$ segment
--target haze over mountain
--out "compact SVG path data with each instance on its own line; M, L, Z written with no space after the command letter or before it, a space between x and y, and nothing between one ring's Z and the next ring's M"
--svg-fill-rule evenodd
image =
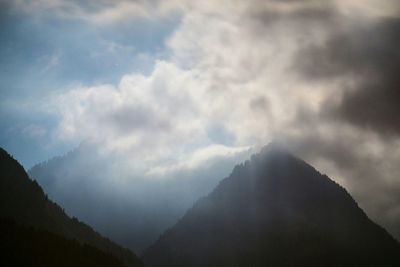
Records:
M326 176L321 174L308 164L275 145L269 145L248 161L235 167L230 176L222 181L208 196L201 199L170 229L165 232L156 243L146 250L143 256L146 263L150 266L172 266L176 267L219 266L400 266L400 244L381 227L371 221L345 189Z
M0 145L15 155L27 170L36 164L73 150L82 142L89 142L99 153L107 159L84 165L94 166L94 174L83 168L85 180L93 180L94 187L81 182L84 188L101 191L112 183L125 189L107 194L126 197L137 195L136 184L127 180L151 176L161 180L165 175L177 179L198 174L212 164L231 153L259 147L273 140L281 141L302 158L343 185L372 218L400 239L400 127L399 81L400 0L299 0L295 1L261 0L100 0L2 0L0 6ZM140 246L133 240L124 240L124 233L112 233L130 247ZM110 222L101 219L95 227L105 234ZM64 207L71 214L85 215L68 204ZM172 191L179 190L160 181L160 186ZM96 219L86 214L82 219L93 224ZM153 201L139 196L136 203ZM109 203L106 197L91 202ZM56 190L48 190L51 197L59 201L55 196ZM117 211L127 206L112 206ZM98 211L93 204L89 210Z
M23 167L4 150L0 147L0 217L11 219L17 223L26 227L14 226L11 222L9 230L16 234L13 236L7 236L8 229L2 228L4 239L12 243L3 245L6 250L10 244L10 249L17 248L23 248L22 243L26 241L28 245L34 247L35 242L44 246L55 247L54 251L60 253L59 258L53 260L57 261L65 257L64 253L70 252L74 255L81 253L85 256L85 251L80 252L79 246L66 240L62 241L63 238L72 239L76 240L80 243L89 245L103 251L103 254L90 246L86 254L93 255L92 259L96 259L93 263L102 258L104 253L112 254L122 262L128 266L142 266L141 262L132 252L119 246L115 243L95 232L92 228L75 218L71 218L67 216L62 208L48 198L36 181L30 180ZM60 251L63 245L67 248L64 252ZM26 228L27 226L37 229L37 231ZM39 239L42 234L44 239ZM117 263L120 261L113 259ZM21 235L17 233L21 231ZM85 245L81 248L85 249Z
M211 192L222 178L227 177L234 166L271 141L283 143L294 154L344 187L370 219L385 228L391 235L400 240L400 56L400 0L392 0L134 0L0 0L0 146L15 156L36 183L31 187L40 188L66 211L60 217L76 217L99 233L139 254L154 242L168 227L172 227L199 198Z
M173 173L173 176L166 174L160 177L148 175L140 175L121 170L117 159L102 155L96 148L86 144L81 144L78 148L62 156L53 158L35 166L28 172L31 178L38 182L44 189L48 195L63 207L69 215L77 217L94 227L99 232L126 246L139 253L154 242L164 230L173 225L198 198L207 194L215 187L221 178L227 176L235 164L242 162L249 156L251 150L230 153L219 158L215 158L213 164L204 164L194 171L190 169Z

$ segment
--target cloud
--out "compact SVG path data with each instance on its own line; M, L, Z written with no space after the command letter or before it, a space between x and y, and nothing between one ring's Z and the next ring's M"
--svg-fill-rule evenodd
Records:
M124 75L116 85L80 86L53 99L60 121L57 134L61 139L85 140L96 144L106 153L116 153L126 169L133 173L152 176L178 173L188 169L197 169L215 157L220 158L230 153L261 146L272 140L279 140L287 144L299 155L346 186L373 218L391 227L397 219L399 203L396 196L400 190L398 181L399 139L397 73L398 14L394 3L385 5L373 0L368 1L363 5L341 1L232 1L173 2L182 12L181 21L167 41L168 56L157 61L149 74L132 73Z
M47 131L45 128L38 125L32 124L29 125L22 129L22 133L32 138L36 138L43 137L45 134L46 136Z
M244 155L248 157L250 155L251 149L250 147L229 147L222 145L214 144L206 147L195 150L189 158L183 157L176 163L172 165L162 166L157 166L149 170L146 174L151 176L164 177L169 174L174 173L178 171L190 171L194 169L205 168L210 168L210 166L216 162L226 159L231 158L235 159Z
M336 105L329 104L326 112L355 124L381 132L398 134L400 130L400 122L396 114L400 111L398 103L399 95L398 85L399 81L397 67L400 61L400 55L397 51L396 45L400 40L400 19L389 19L361 25L354 25L345 29L339 28L332 34L326 42L321 45L311 46L300 52L296 68L309 79L323 81L345 78L352 81L344 93L340 102Z
M179 6L173 2L167 3L163 3L163 1L122 0L107 0L97 1L83 0L85 1L75 0L71 1L65 0L15 0L12 5L16 10L26 12L24 13L40 18L44 17L69 20L80 20L98 26L104 26L121 23L122 22L149 19L156 17L162 17L180 10Z
M110 151L141 152L139 157L142 161L157 162L159 156L174 154L174 147L178 147L183 140L188 144L202 141L207 138L203 128L203 124L193 103L196 101L195 96L189 91L185 92L186 88L190 88L194 73L190 71L184 71L167 62L158 62L153 73L149 77L137 74L124 76L117 87L110 85L76 89L58 97L55 101L56 109L60 112L61 120L58 132L60 137L66 139L78 138L97 143L102 143L106 149Z
M400 184L398 180L399 170L395 163L400 159L399 150L399 144L400 122L397 115L399 111L399 82L397 67L400 61L395 45L399 40L400 27L399 18L386 17L375 20L355 22L335 28L323 43L309 46L299 51L294 68L300 75L304 79L320 85L332 83L342 84L336 95L326 98L316 123L321 126L321 121L327 121L335 126L329 128L330 134L312 134L304 140L294 141L301 146L298 153L312 161L319 157L320 165L333 176L342 180L342 184L346 185L371 217L387 227L394 234L399 238L399 200ZM329 136L335 137L327 140Z

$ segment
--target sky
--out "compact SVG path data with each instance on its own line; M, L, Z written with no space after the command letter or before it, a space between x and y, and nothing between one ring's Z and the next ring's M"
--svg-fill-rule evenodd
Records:
M200 1L179 0L161 1L156 0L140 1L117 0L85 1L50 0L0 0L0 144L27 168L55 156L64 154L83 143L89 143L98 149L98 153L118 159L118 170L152 179L172 176L184 170L198 169L218 159L242 155L273 141L283 143L294 153L347 188L372 218L400 237L400 94L399 81L400 3L395 0L328 0L324 1L304 0L238 0Z

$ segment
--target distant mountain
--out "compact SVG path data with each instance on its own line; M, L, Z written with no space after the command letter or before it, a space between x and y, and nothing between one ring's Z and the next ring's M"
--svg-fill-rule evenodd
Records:
M74 216L91 225L95 230L138 253L156 241L159 236L169 227L175 224L199 197L206 195L216 186L222 177L226 177L237 163L249 157L249 152L213 159L212 163L203 165L195 170L190 169L164 174L161 179L154 179L143 174L124 170L119 161L118 155L99 152L98 148L83 142L79 147L62 156L52 158L31 168L28 173L30 177L38 182L50 198L62 206L69 215ZM120 160L126 162L126 157Z
M0 148L0 217L10 218L20 224L33 227L36 229L50 232L59 235L68 239L75 239L81 243L90 245L113 255L129 266L142 266L141 261L130 251L121 247L97 233L87 225L79 221L75 218L71 218L66 215L62 208L48 199L39 185L34 181L30 180L23 167L4 150Z
M161 236L157 242L144 252L143 257L145 263L152 267L163 266L185 267L262 266L400 266L400 244L382 228L370 220L345 189L303 161L293 156L276 145L269 145L256 155L252 156L251 160L235 167L231 175L220 182L213 192L198 201L183 217L179 222Z
M30 227L19 225L8 219L0 218L0 266L14 267L26 266L51 267L55 266L60 267L121 267L125 266L119 259L92 246L80 243L75 240L69 240L58 235L42 230L38 230Z

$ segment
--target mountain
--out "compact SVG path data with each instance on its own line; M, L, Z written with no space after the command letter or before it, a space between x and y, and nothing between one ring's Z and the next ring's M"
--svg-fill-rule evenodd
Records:
M142 266L141 261L130 251L121 247L97 233L90 227L74 218L68 217L61 207L49 200L47 196L36 182L31 180L21 165L4 150L0 148L0 216L11 219L20 224L33 227L36 229L46 231L70 239L75 239L80 243L90 245L113 255L129 266Z
M45 267L47 266L68 267L72 266L77 267L121 267L125 266L122 262L115 257L100 250L90 245L82 244L74 240L69 240L58 235L46 231L34 229L35 228L19 225L8 219L0 218L0 266L36 266Z
M143 172L132 171L132 166L127 171L121 161L126 164L129 160L111 152L104 153L96 146L83 142L81 145L64 155L53 158L34 166L28 173L31 178L37 181L51 199L55 201L64 208L67 214L74 216L91 225L95 230L120 244L129 248L139 253L156 241L159 236L169 227L176 223L198 198L207 194L216 186L222 177L226 177L234 166L238 163L249 157L249 152L239 153L213 159L210 164L203 164L199 167L163 173L161 177L146 176ZM134 160L129 165L134 165ZM102 208L98 208L100 204Z
M370 220L346 190L326 176L321 174L308 164L276 145L269 145L243 164L236 166L230 176L221 181L217 187L207 196L201 199L171 228L162 235L159 240L145 251L142 257L145 263L152 267L160 266L189 267L206 266L210 267L237 266L394 266L400 266L400 244L382 228Z

